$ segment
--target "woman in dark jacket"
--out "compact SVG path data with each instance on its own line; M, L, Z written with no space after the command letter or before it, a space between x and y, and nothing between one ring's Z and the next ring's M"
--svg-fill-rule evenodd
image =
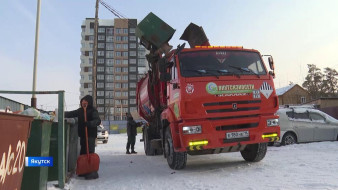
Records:
M80 154L87 154L86 145L85 126L87 126L88 136L88 145L89 153L94 153L95 151L95 142L97 135L97 126L101 124L101 120L99 117L98 111L93 106L93 100L92 96L88 95L87 95L80 100L81 108L78 109L73 111L65 112L65 118L72 118L77 117L78 119L78 135L80 138L80 143L81 147ZM94 179L98 178L98 176L97 172L93 173L92 173L85 175L86 179ZM85 122L84 114L84 110L86 107L87 122Z

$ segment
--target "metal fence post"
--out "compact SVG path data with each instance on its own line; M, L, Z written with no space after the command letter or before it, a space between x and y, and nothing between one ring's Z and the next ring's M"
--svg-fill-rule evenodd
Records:
M64 144L65 146L64 127L64 91L59 91L58 94L58 172L59 170L58 175L59 181L58 179L59 187L60 189L64 188L65 182L65 149Z

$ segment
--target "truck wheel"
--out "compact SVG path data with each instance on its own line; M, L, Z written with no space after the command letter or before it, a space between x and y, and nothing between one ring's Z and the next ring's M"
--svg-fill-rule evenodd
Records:
M252 162L256 162L260 161L265 157L267 150L267 143L259 143L257 144L253 144L247 145L245 149L242 151L241 152L242 157L247 161Z
M297 139L295 135L292 133L289 132L285 134L284 135L282 138L281 146L282 145L289 145L297 143Z
M173 142L170 130L170 127L167 127L165 134L165 155L167 159L168 164L171 169L173 169L177 170L185 168L187 159L187 153L185 152L174 152L174 149Z
M148 133L148 129L146 127L143 131L144 148L145 153L147 156L154 155L155 153L154 149L151 147L150 140L151 140Z

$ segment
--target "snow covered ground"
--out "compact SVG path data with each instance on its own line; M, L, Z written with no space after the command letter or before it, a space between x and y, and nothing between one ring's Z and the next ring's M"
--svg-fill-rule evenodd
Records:
M188 156L187 167L183 170L176 171L169 168L166 161L163 156L144 156L143 143L139 141L141 134L137 135L136 149L138 155L125 155L125 146L127 139L126 134L116 134L110 135L108 144L98 144L96 151L100 156L101 160L99 174L99 179L93 180L87 180L74 176L66 187L72 190L84 190L135 189L157 189L173 189L178 190L197 189L204 190L208 189L251 190L260 190L264 189L271 190L307 190L311 189L322 190L338 190L338 142L325 142L301 144L279 147L268 147L268 151L266 156L261 162L255 163L251 163L245 162L239 153L229 153L213 155L195 156Z

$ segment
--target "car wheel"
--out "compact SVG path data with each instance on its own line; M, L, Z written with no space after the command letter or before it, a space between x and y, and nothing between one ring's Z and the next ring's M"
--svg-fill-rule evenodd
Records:
M295 135L292 133L285 133L287 134L283 134L285 135L283 136L281 144L284 145L289 145L297 143L297 139Z
M103 142L105 145L108 141L109 140L104 140Z

